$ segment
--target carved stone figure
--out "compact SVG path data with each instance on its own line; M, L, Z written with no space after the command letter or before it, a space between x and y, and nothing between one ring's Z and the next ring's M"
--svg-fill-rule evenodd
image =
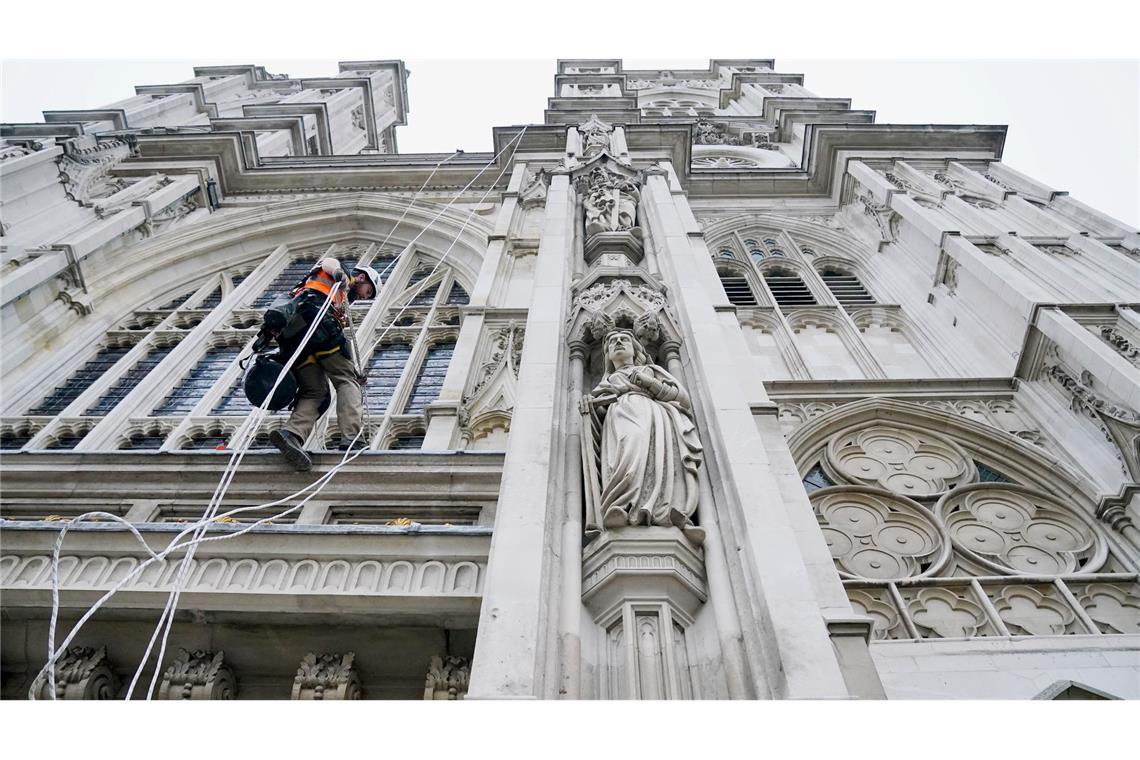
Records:
M595 115L587 122L578 128L582 143L582 156L591 157L604 150L610 150L610 138L613 128L600 120Z
M116 698L119 688L119 681L111 669L105 645L96 649L92 647L71 647L56 661L55 670L56 698L64 700L104 700ZM46 677L39 679L41 685L37 699L47 699L51 697Z
M704 532L691 523L698 501L698 469L702 460L702 449L692 417L689 396L675 377L651 362L643 347L629 330L613 330L604 338L605 372L603 379L582 401L582 410L590 422L588 435L584 435L584 462L588 508L586 533L595 536L602 530L632 525L674 526L682 529L692 542L700 544Z
M605 232L627 231L635 228L637 204L640 198L640 192L636 184L627 178L607 171L601 167L596 167L589 173L584 200L586 231L587 235Z

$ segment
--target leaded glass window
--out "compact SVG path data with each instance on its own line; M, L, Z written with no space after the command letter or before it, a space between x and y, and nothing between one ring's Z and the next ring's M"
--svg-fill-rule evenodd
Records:
M874 304L875 300L867 291L855 275L834 269L828 268L821 271L821 278L838 302L844 306L850 306Z
M197 403L211 388L239 355L242 349L236 346L222 346L209 349L204 356L155 411L154 415L166 415L187 414L193 410Z
M428 287L417 295L409 304L411 306L430 306L434 301L435 296L438 289L438 283Z
M367 366L368 382L364 390L364 401L369 413L383 413L387 408L412 351L412 346L406 343L394 343L380 346L372 356Z
M58 387L38 405L28 411L29 415L57 415L69 405L108 371L114 364L131 350L131 346L115 346L102 348L98 354L77 371L62 385Z
M421 414L428 404L437 398L442 387L454 350L455 345L454 340L435 344L429 348L404 410L405 414Z
M1015 482L1001 473L981 463L977 463L977 470L979 482L1012 483Z
M803 478L803 486L808 494L820 489L835 485L822 468L821 464L816 463Z
M402 435L395 438L389 448L392 450L417 450L421 448L425 439L425 435Z
M252 304L253 308L263 308L268 306L277 296L290 290L302 281L307 274L316 264L317 258L303 257L290 261L285 267L274 279Z
M107 414L141 382L145 376L159 364L174 349L173 345L154 347L116 382L98 401L86 410L85 414L94 416Z
M446 302L449 305L465 305L469 303L469 297L465 289L456 281L452 286Z

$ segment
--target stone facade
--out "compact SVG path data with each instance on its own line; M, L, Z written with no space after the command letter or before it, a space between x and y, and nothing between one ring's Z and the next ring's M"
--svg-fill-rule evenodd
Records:
M200 67L186 83L138 86L135 96L98 110L45 112L43 124L0 124L3 373L1 478L2 697L213 699L808 699L1140 697L1140 233L1001 162L1004 127L879 125L844 99L818 97L768 60L713 60L706 71L626 71L619 60L560 60L543 125L495 128L495 153L398 154L395 131L407 114L407 74L401 61L345 61L333 77L287 78L254 66ZM380 270L385 283L375 298L350 308L365 387L367 449L341 468L335 418L321 420L307 442L314 472L294 473L267 444L283 414L262 423L192 557L172 546L195 530L250 419L240 366L268 302L325 254ZM156 654L146 644L171 598L177 610ZM60 588L58 639L47 648L54 586Z

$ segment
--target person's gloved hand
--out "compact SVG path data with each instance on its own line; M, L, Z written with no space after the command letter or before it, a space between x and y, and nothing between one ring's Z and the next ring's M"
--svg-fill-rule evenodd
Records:
M335 280L341 281L347 278L347 276L338 260L330 257L321 260L320 265L321 269L329 276Z

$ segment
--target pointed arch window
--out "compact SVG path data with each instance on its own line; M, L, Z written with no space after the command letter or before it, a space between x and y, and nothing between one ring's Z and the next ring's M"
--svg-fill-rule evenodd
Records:
M30 416L46 416L59 414L77 398L97 381L131 350L132 346L109 346L103 348L70 377L65 383L54 390L39 404L27 412Z
M280 294L298 284L317 263L317 257L300 257L292 260L282 269L270 284L254 301L251 305L254 308L262 308L266 307Z
M777 304L783 308L793 308L816 305L817 301L799 275L790 270L774 268L762 274Z
M429 403L438 398L455 348L455 341L443 341L430 346L403 412L405 414L421 414Z
M242 350L240 346L225 345L209 349L200 361L167 397L153 414L159 416L185 414L190 413L199 401L213 386L230 365L237 359Z
M746 277L729 271L718 270L718 275L730 303L739 306L756 306L757 302Z
M853 306L874 304L876 302L855 275L832 267L828 267L822 270L820 274L823 281L838 303L844 306Z
M401 342L382 345L374 353L370 359L366 371L369 381L365 388L364 399L367 409L373 413L382 413L386 411L412 352L412 345Z
M91 416L104 415L111 411L151 371L173 351L174 344L152 347L145 356L141 359L128 371L90 407L86 410L85 415Z

